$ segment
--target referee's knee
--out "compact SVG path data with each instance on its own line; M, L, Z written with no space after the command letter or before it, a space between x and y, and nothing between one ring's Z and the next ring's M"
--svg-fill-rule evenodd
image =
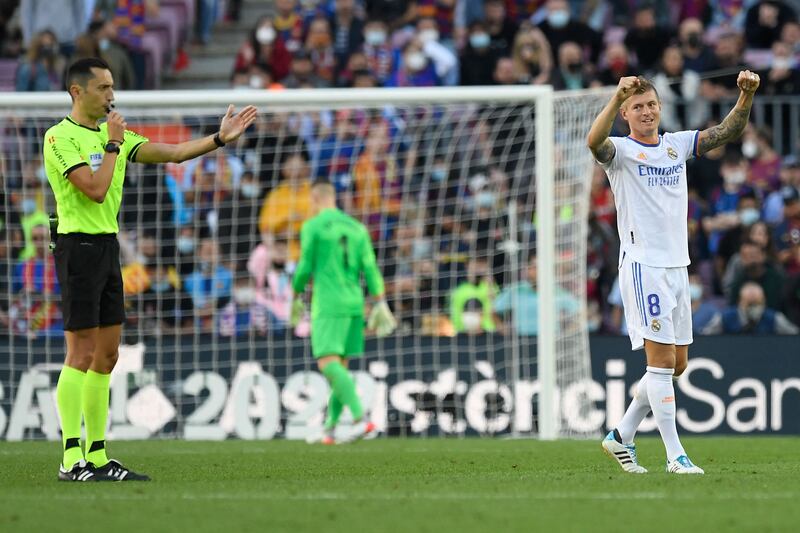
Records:
M94 355L93 368L102 373L110 373L115 366L118 359L118 349L111 352L101 353L96 351Z

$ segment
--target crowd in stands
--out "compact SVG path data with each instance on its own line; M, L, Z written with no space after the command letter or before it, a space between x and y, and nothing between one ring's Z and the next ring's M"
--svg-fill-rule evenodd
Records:
M760 102L742 139L688 162L691 293L695 334L800 332L800 139L786 117L800 114L800 10L790 2L745 0L715 1L417 0L274 1L275 13L258 20L234 57L232 87L249 90L336 87L397 87L451 85L551 84L559 90L616 84L620 76L643 73L654 80L662 101L662 127L668 131L704 128L719 121L735 102L737 71L746 67L761 73ZM537 334L536 256L528 252L509 264L507 206L517 203L521 220L534 220L528 183L518 170L531 161L507 156L525 149L498 118L475 119L460 135L469 137L470 155L463 158L459 138L414 131L422 122L383 109L264 114L240 143L188 164L130 169L121 217L124 276L131 323L145 330L308 335L307 321L293 330L287 325L292 298L290 278L299 253L298 230L310 214L309 187L315 179L331 179L339 192L342 206L368 225L386 278L388 299L406 331L443 335L485 332ZM5 203L11 207L0 238L1 256L16 258L1 273L0 320L17 332L58 330L58 309L39 305L36 295L58 294L38 238L47 223L47 201L40 163L33 156L5 181ZM613 197L603 170L595 166L590 193L587 288L590 332L626 334L617 278L618 241ZM556 305L562 317L574 316L580 307L569 285L556 287ZM114 42L118 27L102 18L93 22L94 33ZM63 45L53 32L38 36L38 49L51 50ZM534 224L524 225L512 239L531 244L535 239ZM30 137L33 155L38 148L37 133L13 131ZM616 124L614 134L625 135L624 124ZM423 124L442 126L432 117Z
M179 71L187 65L188 59L185 47L193 37L196 6L194 0L3 0L0 4L0 90L33 91L63 91L63 79L68 63L86 57L101 57L112 67L116 89L127 90L159 88L162 73L172 67ZM204 15L204 9L197 9L199 18ZM202 39L198 26L196 40Z

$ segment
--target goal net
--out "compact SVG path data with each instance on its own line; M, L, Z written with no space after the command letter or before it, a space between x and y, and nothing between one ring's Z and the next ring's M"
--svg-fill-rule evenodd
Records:
M119 362L112 377L110 438L175 437L193 439L314 438L320 431L330 389L310 356L308 317L293 329L288 323L292 295L290 281L299 253L299 229L310 214L309 183L324 178L336 186L340 207L367 225L386 281L387 298L401 325L393 336L378 340L368 333L365 357L351 363L365 406L381 432L388 435L513 435L549 438L594 435L602 429L594 413L586 307L586 241L591 162L584 140L592 120L608 99L606 90L554 93L547 87L404 89L400 90L244 92L119 93L116 101L130 128L156 142L175 143L215 132L227 104L258 104L261 114L252 130L226 148L181 164L127 165L119 232L127 314ZM49 245L48 214L56 210L41 160L43 132L69 112L67 95L10 94L0 104L0 163L3 209L0 248L0 436L10 440L59 437L54 388L65 355L58 287Z

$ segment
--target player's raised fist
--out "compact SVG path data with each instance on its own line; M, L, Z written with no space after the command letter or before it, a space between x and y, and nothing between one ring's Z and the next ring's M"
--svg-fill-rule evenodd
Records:
M107 115L108 137L109 140L113 140L122 141L124 138L124 133L127 127L127 123L120 113L112 111Z
M622 77L619 82L616 95L620 103L623 102L633 95L640 85L640 81L638 77L634 76L628 76L626 77Z
M751 94L755 93L760 84L760 79L759 75L748 70L740 72L737 79L737 85L740 89L743 92Z

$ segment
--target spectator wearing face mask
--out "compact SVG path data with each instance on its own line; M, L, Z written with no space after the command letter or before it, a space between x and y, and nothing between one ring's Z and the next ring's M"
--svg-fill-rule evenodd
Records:
M725 155L721 165L720 170L723 180L723 184L713 190L709 202L710 214L702 220L703 228L709 236L709 248L712 254L716 253L721 236L723 232L740 224L740 219L736 211L742 196L754 194L752 189L746 185L748 166L747 161L734 151Z
M796 186L787 184L780 191L781 197L783 201L783 208L782 221L774 228L774 235L777 248L779 261L783 264L787 263L792 257L792 251L800 237L800 190ZM798 180L800 180L800 168L795 170Z
M212 238L208 238L201 241L197 255L196 269L184 279L184 288L191 298L196 326L201 328L205 332L213 331L214 321L218 309L222 309L231 300L233 285L233 273L222 260L218 241Z
M390 42L387 23L381 19L375 18L367 21L364 28L364 44L362 49L367 61L367 67L376 78L381 85L385 84L395 70L395 65L398 60L399 53Z
M488 270L488 263L483 259L471 259L467 267L467 279L458 285L450 294L451 320L456 333L468 333L472 334L495 331L496 327L493 316L493 302L496 292L496 288Z
M780 184L779 172L781 165L781 159L772 146L772 135L770 130L765 128L756 128L751 126L746 129L742 139L742 153L749 160L750 169L747 183L764 193L779 189Z
M553 66L552 49L540 29L526 25L520 29L515 39L512 54L516 77L520 83L527 83L535 85L549 83Z
M179 276L186 276L194 270L194 263L197 239L195 231L193 227L186 226L179 229L175 238L175 245L176 263Z
M508 16L504 0L487 0L484 4L484 12L483 21L490 38L490 49L497 57L506 57L511 54L513 42L519 26L512 18Z
M29 46L26 56L19 63L15 78L15 91L55 91L61 89L61 80L65 65L64 59L60 54L55 34L49 30L45 30L36 35Z
M628 48L622 43L611 43L605 49L602 57L601 64L605 66L598 71L597 80L600 86L607 86L616 85L622 77L636 75L631 67L631 57ZM664 96L661 88L658 88L658 93L662 100L662 123L664 122L663 101ZM667 130L672 131L669 127Z
M733 303L715 316L702 332L706 334L771 334L794 335L800 332L800 328L791 323L785 315L768 304L762 287L758 283L749 282L742 285L737 295L737 302Z
M48 226L49 222L49 218L46 212L42 209L41 198L37 198L36 190L26 186L22 191L13 194L13 199L18 202L19 217L19 224L23 232L24 246L20 251L18 259L25 260L35 256L35 244L32 238L34 228L41 225Z
M571 14L569 5L566 0L548 0L545 5L547 18L538 26L544 34L553 50L559 50L564 43L568 42L577 43L581 51L582 57L584 51L588 52L589 60L596 65L603 45L602 36L584 23L574 19Z
M217 217L216 228L216 234L220 242L225 257L233 257L240 260L248 255L257 239L258 233L257 222L263 195L261 185L251 170L243 173L239 185L232 191L231 195L218 202L214 209Z
M777 257L777 252L771 232L771 230L767 224L760 220L747 227L739 236L735 252L728 260L724 273L721 279L723 294L729 295L735 279L743 273L743 269L740 251L741 249L741 242L747 241L751 241L765 251L767 262L774 263Z
M418 32L415 37L405 46L397 68L390 79L385 84L389 87L414 87L442 85L452 71L458 67L458 61L455 55L442 45L433 39L432 34L426 31Z
M275 81L280 81L288 75L291 61L291 56L286 48L283 38L279 36L275 28L271 17L261 17L250 33L249 37L240 47L235 60L234 68L235 72L247 71L253 64L263 64L268 66Z
M778 190L772 192L764 199L764 214L763 219L769 224L774 227L780 225L784 219L784 205L788 202L792 202L795 191L800 191L800 159L792 155L784 157L779 173L779 178L781 186Z
M101 58L109 65L114 77L114 90L131 90L139 88L133 64L127 50L117 42L117 28L111 20L101 20L90 23L87 33L96 40Z
M521 274L522 282L504 287L494 302L495 321L504 333L511 333L507 327L508 322L513 323L515 334L523 336L536 336L538 332L538 302L536 256L531 254L527 263L523 265L524 270ZM580 306L574 296L562 288L556 287L556 307L559 315L570 315L576 313ZM556 326L560 329L562 321L557 319Z
M494 66L498 58L496 54L490 47L491 39L483 22L477 21L470 25L467 43L462 52L460 59L460 83L465 86L488 85L492 83Z
M657 26L654 9L648 4L636 10L633 21L633 26L628 32L624 41L626 46L637 55L639 69L646 71L651 71L655 69L672 37L672 33L669 29Z
M275 30L285 45L288 52L294 54L302 49L303 44L304 26L304 21L297 0L274 0L275 13L272 21Z
M17 263L14 267L12 279L12 301L8 313L9 326L15 333L35 336L55 332L61 324L61 315L57 301L60 289L56 274L53 254L48 251L49 236L47 224L38 224L31 229L31 237L34 247L34 255Z
M441 20L432 16L422 16L417 20L416 29L416 38L422 42L425 54L437 64L437 74L440 78L440 85L449 86L459 85L459 77L458 58L455 53L455 44L452 38L452 31L447 36L440 31L440 24L446 24ZM448 66L454 61L456 66Z
M790 45L781 41L776 41L772 46L772 55L770 67L760 72L764 93L768 95L795 95L800 94L800 65L798 65L798 60Z
M312 59L312 55L307 50L301 50L295 54L291 62L290 73L287 77L282 80L282 84L288 89L303 88L326 88L330 85L325 79L316 74L315 69L315 65Z
M581 49L576 42L564 42L558 50L558 65L553 73L551 82L555 90L572 90L588 88L594 80L588 68L583 61Z
M456 1L452 0L416 0L416 13L418 17L418 25L420 19L431 19L435 25L438 32L438 40L450 48L454 50L454 29Z
M309 25L307 35L305 42L305 50L309 55L314 67L314 74L323 80L329 85L333 83L337 66L336 61L336 56L329 23L327 19L320 17L313 19Z
M750 192L741 196L737 207L736 216L739 219L727 229L718 234L719 238L714 259L717 264L717 273L721 276L725 270L725 268L732 256L736 253L743 238L748 232L750 227L760 219L760 207L758 199L754 193Z
M784 276L773 261L768 260L765 250L750 239L743 241L739 251L742 269L734 279L727 297L730 304L735 306L741 287L748 282L753 282L759 285L763 291L767 306L777 310L780 306L783 292Z
M703 41L704 28L702 22L697 18L687 18L682 21L679 27L678 34L678 42L683 59L685 68L700 73L710 69L714 60L712 51Z
M653 79L654 84L661 99L661 125L667 131L678 131L686 129L698 129L708 118L708 105L700 95L701 82L700 77L696 72L684 69L683 57L678 46L672 45L665 48L661 59L659 68Z
M691 300L692 320L692 329L695 334L701 334L719 311L719 307L714 303L704 297L705 290L700 276L696 272L689 275L689 291Z

